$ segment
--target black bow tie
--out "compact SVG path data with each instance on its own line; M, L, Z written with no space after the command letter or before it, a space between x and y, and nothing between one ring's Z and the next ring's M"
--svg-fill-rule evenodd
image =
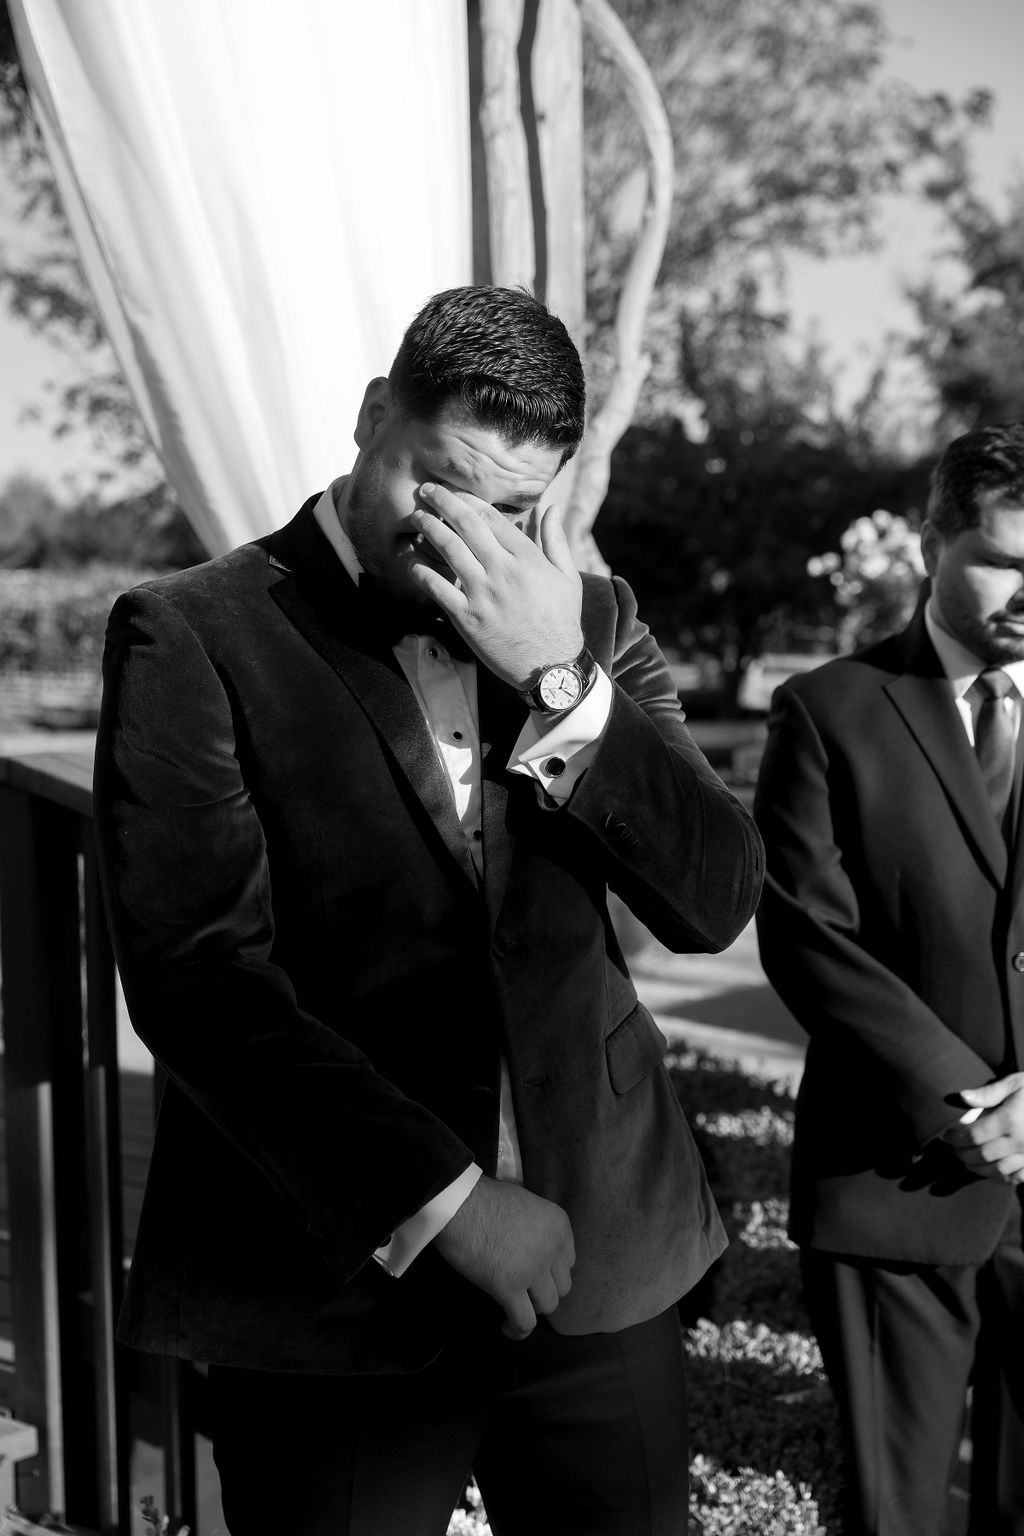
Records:
M445 614L430 605L395 596L367 573L360 573L359 592L366 602L367 612L375 628L390 647L409 635L422 635L436 637L455 660L470 661L476 659L470 647Z

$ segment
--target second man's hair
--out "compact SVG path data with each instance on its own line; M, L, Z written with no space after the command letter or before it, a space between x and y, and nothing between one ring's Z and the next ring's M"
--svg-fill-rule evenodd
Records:
M985 506L1002 503L1024 507L1024 421L1011 421L975 429L954 439L942 455L933 472L927 510L928 519L946 540L978 525Z

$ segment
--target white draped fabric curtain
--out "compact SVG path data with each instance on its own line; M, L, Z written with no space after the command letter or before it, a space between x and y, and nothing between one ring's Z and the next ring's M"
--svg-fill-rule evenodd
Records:
M367 379L386 371L405 325L429 294L472 279L466 0L10 0L19 50L86 275L143 418L187 513L212 553L282 525L306 496L349 466L356 411Z

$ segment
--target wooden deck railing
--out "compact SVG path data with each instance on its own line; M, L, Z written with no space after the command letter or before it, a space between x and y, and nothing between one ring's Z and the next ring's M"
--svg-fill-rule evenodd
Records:
M118 1071L116 974L99 889L91 826L91 741L83 738L0 753L0 990L4 1042L3 1087L9 1226L10 1301L7 1354L0 1354L7 1411L38 1430L39 1452L18 1468L17 1499L25 1513L63 1512L68 1520L111 1535L130 1532L129 1484L132 1443L137 1438L162 1447L164 1460L163 1508L196 1528L195 1435L203 1420L203 1381L192 1367L126 1352L115 1341L115 1326L152 1127L153 1075Z

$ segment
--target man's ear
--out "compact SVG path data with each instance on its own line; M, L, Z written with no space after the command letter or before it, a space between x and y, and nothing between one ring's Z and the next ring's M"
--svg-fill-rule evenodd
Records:
M393 408L393 396L387 377L376 377L366 387L357 418L354 437L357 447L362 451L367 449L379 431L389 419Z
M930 577L934 577L938 563L939 555L943 540L941 535L930 520L925 520L921 530L921 552L926 571Z

